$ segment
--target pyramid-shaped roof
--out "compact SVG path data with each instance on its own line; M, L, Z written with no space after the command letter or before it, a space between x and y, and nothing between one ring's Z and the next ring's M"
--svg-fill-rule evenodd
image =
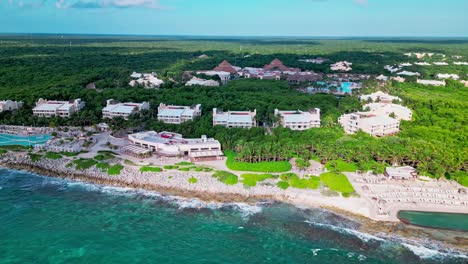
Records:
M237 70L226 60L225 60L215 68L214 67L214 71L221 71L228 72L232 74L236 74L237 72Z
M275 58L271 63L264 66L264 69L267 70L274 70L287 71L291 71L295 70L285 66L279 59Z

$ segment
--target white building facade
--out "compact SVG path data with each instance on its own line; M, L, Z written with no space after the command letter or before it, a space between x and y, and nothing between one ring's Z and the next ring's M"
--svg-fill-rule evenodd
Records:
M149 131L130 135L129 136L129 141L134 145L148 150L161 156L172 157L177 157L184 156L188 157L193 161L213 160L222 159L223 155L220 142L217 140L203 136L197 139L186 139L180 134L169 132L162 132L158 133L154 131Z
M0 101L0 112L7 111L13 111L19 109L23 107L23 102L17 101L6 100L4 101Z
M81 99L77 99L68 101L51 101L40 98L33 109L33 115L41 117L51 117L55 116L62 117L70 117L74 113L79 111L85 107L85 103Z
M256 110L252 111L232 111L224 112L218 109L214 108L213 111L213 126L220 125L229 128L251 128L257 126L256 117Z
M396 119L386 116L376 116L368 113L356 112L358 113L346 114L340 117L338 121L342 126L347 134L353 134L362 131L373 136L379 137L393 135L399 133L400 121Z
M111 119L117 117L121 117L127 120L129 116L133 114L138 113L143 110L149 110L151 105L147 102L139 103L133 103L129 102L125 103L121 103L112 99L108 99L110 100L107 100L106 107L104 107L102 111L103 117L103 118L107 118Z
M401 120L411 121L412 119L412 111L408 108L404 106L396 104L386 103L371 103L363 106L363 110L369 109L370 113L379 116L383 115L388 116L392 115L392 113L394 114L396 119Z
M158 109L158 120L170 124L180 124L185 122L190 121L201 115L202 109L201 103L193 106L184 106L168 105L161 103Z
M320 121L320 109L316 108L305 112L299 110L295 111L281 111L275 108L274 115L280 118L279 123L284 127L293 130L307 130L312 128L316 128L320 127L321 122Z
M365 95L361 95L360 98L361 101L369 101L369 100L373 102L385 102L390 103L394 101L398 101L400 102L402 101L401 98L400 98L396 96L392 96L388 94L381 91L377 91L377 92L371 94Z

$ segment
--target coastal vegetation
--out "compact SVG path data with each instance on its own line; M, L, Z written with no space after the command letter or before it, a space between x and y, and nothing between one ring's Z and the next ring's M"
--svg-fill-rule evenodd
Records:
M276 178L278 177L272 174L252 174L248 173L250 174L241 174L242 182L245 186L253 187L256 186L258 182L260 182L264 181L268 179Z
M236 156L236 153L232 151L224 151L227 158L226 164L229 169L236 171L262 172L274 173L281 172L285 172L291 170L291 164L287 161L262 161L254 163L255 162L239 161Z
M144 166L140 168L140 172L162 172L162 169L159 167Z
M239 180L237 175L234 174L226 171L216 171L212 176L217 179L221 182L225 183L227 185L233 185L237 184Z
M94 166L99 163L96 160L92 159L87 159L82 158L75 160L71 163L74 164L76 169L81 170L85 170L90 168Z
M110 175L120 175L121 171L124 167L124 166L120 164L116 164L114 165L109 167L107 173Z
M346 196L350 194L355 192L354 188L353 187L346 176L345 175L341 173L328 172L320 175L320 180L331 190L339 192L343 194L343 196Z
M198 182L198 179L192 176L192 177L188 179L188 182L192 184L194 184Z

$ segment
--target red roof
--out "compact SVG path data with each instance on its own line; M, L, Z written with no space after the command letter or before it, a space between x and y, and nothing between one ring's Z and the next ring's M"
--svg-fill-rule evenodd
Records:
M267 70L275 70L288 71L295 70L285 66L280 60L276 58L271 63L264 66L264 69Z
M221 71L228 72L232 74L236 74L237 72L237 70L227 61L225 60L215 68L212 70L217 71Z

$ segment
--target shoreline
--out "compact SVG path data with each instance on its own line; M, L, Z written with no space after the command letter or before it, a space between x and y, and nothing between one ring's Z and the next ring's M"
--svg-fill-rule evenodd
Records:
M382 236L409 239L413 241L422 241L433 246L434 238L441 247L449 246L464 252L468 252L468 232L447 231L442 235L439 233L444 230L434 229L430 229L412 225L407 225L401 222L397 222L380 220L375 220L346 208L335 206L331 203L316 201L312 201L304 202L304 199L292 198L290 194L276 195L264 195L252 194L248 191L243 193L229 192L224 192L218 189L211 190L187 188L187 187L164 186L164 184L152 184L139 182L127 181L121 179L117 176L103 176L103 174L94 174L88 171L78 171L74 169L69 169L65 172L58 169L54 170L42 167L32 162L28 164L24 162L15 162L0 160L0 166L7 169L20 170L38 174L43 176L78 181L105 186L120 187L153 191L165 196L177 196L190 199L198 199L204 202L233 203L239 202L252 205L261 202L276 202L289 204L297 207L301 209L310 209L314 208L326 210L354 221L359 224L357 231L377 236ZM322 200L334 199L332 197L327 197L323 196ZM149 175L147 173L142 173L138 176L142 176Z

